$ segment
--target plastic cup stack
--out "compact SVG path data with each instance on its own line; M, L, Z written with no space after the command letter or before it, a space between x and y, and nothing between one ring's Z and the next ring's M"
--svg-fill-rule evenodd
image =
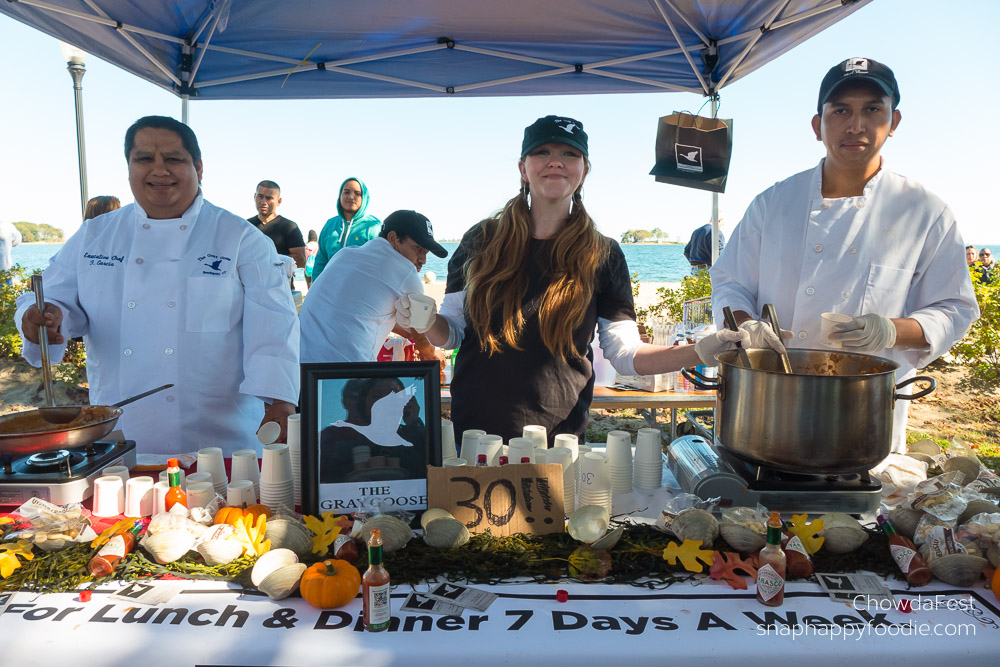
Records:
M165 512L165 497L170 488L168 481L163 480L156 482L153 487L154 496L153 507L153 512L152 516L157 516L157 515Z
M187 485L200 482L208 482L214 486L213 478L210 472L197 472L187 476L186 481Z
M151 516L153 512L154 500L153 490L154 484L153 478L148 476L140 476L129 479L125 484L125 516L132 518L137 518Z
M533 441L535 448L548 449L547 432L546 427L539 425L527 425L523 427L522 433L522 437L529 438Z
M125 494L123 480L118 474L97 477L94 482L92 515L99 517L110 517L122 514L124 509Z
M659 429L645 428L639 430L637 437L634 464L633 482L636 489L656 489L662 484L662 472L663 464L662 459L661 436Z
M583 444L577 446L576 465L577 488L580 488L582 460L581 459L584 454L592 451L592 448L588 445ZM579 507L582 503L578 503Z
M197 468L199 472L207 472L211 474L213 484L216 494L224 497L226 493L229 481L226 475L223 458L222 448L214 447L199 449L197 456Z
M247 480L253 484L255 497L260 498L260 476L259 461L256 450L249 449L233 451L231 462L231 482Z
M467 465L475 465L477 460L478 448L479 440L481 436L487 435L485 431L477 429L470 429L463 432L460 456L458 457L466 461Z
M102 476L118 476L121 478L123 485L129 480L129 470L127 466L121 465L107 467L102 470Z
M581 456L581 478L578 490L578 506L597 505L604 507L610 512L612 505L612 493L610 480L608 459L604 454L593 452L587 452Z
M455 467L466 466L467 464L465 460L457 457L452 457L443 459L442 464L443 467Z
M241 507L244 503L248 506L256 504L257 500L253 484L250 480L235 480L229 484L227 492L227 505L235 507Z
M534 459L535 447L533 441L529 438L520 437L522 438L511 438L508 444L508 457L511 464L517 464L521 463L523 458L527 457L530 463L535 463Z
M441 419L442 459L457 457L457 453L454 429L453 423L449 420L445 419Z
M188 508L205 507L217 496L213 484L207 481L193 482L189 482L187 492L187 496Z
M293 414L288 417L286 439L289 451L291 462L291 468L293 484L293 499L295 505L301 505L301 414Z
M537 464L541 464L548 463L548 459L547 455L548 449L535 446L534 451L534 462Z
M628 493L632 491L633 477L633 460L630 434L624 431L615 430L608 432L606 448L609 465L609 473L612 491L616 493Z
M564 511L567 516L572 513L576 506L575 498L576 490L576 478L573 457L573 453L570 449L563 447L554 447L547 452L547 461L550 463L557 463L561 465L563 470L563 483Z
M491 434L487 434L480 436L478 445L477 454L481 455L485 454L488 466L498 466L503 444L502 436Z
M287 444L275 443L264 446L263 451L260 486L261 490L260 502L274 511L282 507L293 508L294 504L294 493L290 453Z

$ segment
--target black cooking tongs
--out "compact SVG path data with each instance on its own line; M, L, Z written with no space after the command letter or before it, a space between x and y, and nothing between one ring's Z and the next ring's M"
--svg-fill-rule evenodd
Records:
M739 327L735 319L733 312L729 306L724 306L723 311L725 324L728 329L735 331L740 331ZM742 365L748 368L752 369L752 365L749 357L741 342L737 341L736 346Z

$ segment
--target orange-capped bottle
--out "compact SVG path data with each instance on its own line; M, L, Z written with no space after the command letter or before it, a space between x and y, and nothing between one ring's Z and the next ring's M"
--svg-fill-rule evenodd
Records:
M178 458L169 458L167 470L169 489L164 497L165 506L165 510L169 511L177 503L187 508L187 501L186 494L182 489L180 485L180 470Z
M369 631L376 632L385 630L389 627L391 618L390 595L390 577L383 565L383 545L380 529L373 529L369 537L368 546L369 567L362 577L363 611L364 627Z
M778 512L771 512L767 527L767 543L759 553L760 566L758 570L757 583L757 600L766 606L779 606L783 603L786 568L786 556L781 546L781 533L782 523Z

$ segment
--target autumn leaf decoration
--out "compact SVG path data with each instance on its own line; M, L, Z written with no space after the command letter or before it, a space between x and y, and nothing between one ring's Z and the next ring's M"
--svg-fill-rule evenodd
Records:
M32 552L32 545L31 540L25 539L14 542L0 544L0 578L7 578L16 569L21 566L18 556L26 560L32 560L34 556Z
M321 556L326 554L330 546L343 529L343 524L342 517L335 516L333 512L321 512L322 519L312 516L305 516L304 521L307 528L314 533L312 552Z
M256 523L252 514L246 514L238 519L233 525L235 530L233 538L241 542L243 546L245 555L260 556L270 550L270 540L265 540L266 526L266 518L263 514L256 517Z
M807 514L793 515L788 531L798 536L808 554L812 554L818 551L823 545L825 538L817 535L824 529L824 523L822 519L818 519L807 524Z
M749 576L756 579L756 568L751 564L749 559L745 560L737 553L715 551L714 556L714 563L710 569L710 578L717 580L724 580L735 590L744 590L748 588L744 575Z
M678 558L687 572L700 573L704 569L700 562L710 566L714 563L713 551L701 549L702 541L685 539L682 545L670 541L663 552L663 558L671 565L676 565Z
M574 550L568 557L570 575L577 578L595 580L603 578L610 572L612 565L612 559L606 550L596 550L587 545L583 545Z

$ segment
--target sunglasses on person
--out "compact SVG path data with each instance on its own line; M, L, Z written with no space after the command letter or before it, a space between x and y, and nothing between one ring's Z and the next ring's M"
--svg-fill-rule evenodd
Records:
M985 252L980 252L979 255L981 257L989 257L993 255L991 254L993 253L984 251Z

